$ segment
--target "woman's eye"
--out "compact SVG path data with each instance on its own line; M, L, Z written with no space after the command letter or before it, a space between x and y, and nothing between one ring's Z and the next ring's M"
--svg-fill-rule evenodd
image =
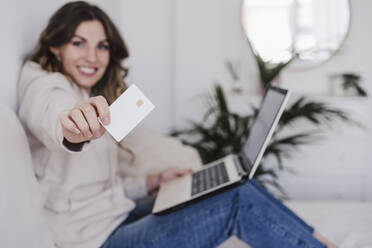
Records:
M81 41L72 41L72 45L74 46L81 47L83 46L83 42Z
M109 50L109 45L107 44L99 44L98 47L100 50L106 50L104 51Z

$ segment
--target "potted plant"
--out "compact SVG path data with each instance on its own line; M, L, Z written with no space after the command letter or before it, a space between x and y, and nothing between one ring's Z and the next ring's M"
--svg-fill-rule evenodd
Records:
M342 83L342 87L344 91L353 91L355 95L365 97L368 95L366 91L364 90L360 84L361 78L360 76L354 73L342 73L341 76L343 81Z
M190 122L189 127L185 129L172 132L172 135L180 138L184 143L193 147L198 151L203 162L207 163L232 153L239 153L249 134L249 128L257 112L257 107L251 106L253 110L253 114L249 115L240 115L230 110L223 90L221 86L217 84L214 89L214 92L210 106L200 123L194 122ZM352 122L348 114L341 110L331 107L324 103L310 101L303 97L288 106L284 112L278 124L278 126L264 154L260 165L255 174L255 178L264 185L271 184L284 194L285 192L277 181L278 173L285 168L283 159L290 157L293 152L303 145L308 144L317 139L319 132L302 132L295 134L285 136L281 135L283 129L294 124L297 121L301 119L307 121L313 125L318 126L331 123L337 120ZM276 165L270 167L265 165L265 158L271 156L275 158Z

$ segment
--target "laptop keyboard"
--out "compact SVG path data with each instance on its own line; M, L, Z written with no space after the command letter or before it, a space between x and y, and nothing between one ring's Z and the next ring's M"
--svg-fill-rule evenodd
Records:
M212 188L224 183L228 181L228 176L225 165L223 162L222 162L215 165L197 172L193 173L192 178L192 186L191 195L194 195Z

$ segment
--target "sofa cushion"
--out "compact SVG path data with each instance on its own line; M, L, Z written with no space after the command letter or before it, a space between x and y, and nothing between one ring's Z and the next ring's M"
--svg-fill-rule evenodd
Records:
M33 172L32 161L27 139L26 135L18 119L13 111L6 105L0 104L0 203L0 247L53 247L52 238L49 229L43 216L43 210L42 197L35 177Z
M176 138L164 135L152 129L137 127L122 140L121 144L125 147L129 148L135 155L135 159L131 162L129 166L122 166L118 168L121 175L142 176L152 173L158 173L169 167L174 167L186 169L191 168L195 170L201 167L202 163L199 155L195 149L189 146L184 145ZM124 161L131 161L132 157L128 152L119 151L119 162Z

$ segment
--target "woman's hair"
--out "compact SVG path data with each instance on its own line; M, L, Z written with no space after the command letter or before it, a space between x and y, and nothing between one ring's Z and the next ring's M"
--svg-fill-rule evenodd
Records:
M51 47L58 48L70 42L74 35L76 29L81 22L97 20L102 23L109 44L110 52L110 59L109 64L103 76L93 87L91 91L91 96L103 95L110 105L121 93L127 89L124 79L129 70L121 65L122 61L128 57L129 55L126 45L119 32L106 13L98 7L83 1L76 1L67 3L54 13L50 19L47 26L41 34L35 51L28 56L25 61L33 61L39 64L45 70L51 72L57 72L64 73L63 65L50 50ZM130 154L133 162L135 158L135 154L128 148L118 142L118 146ZM70 76L66 75L70 80Z
M50 50L51 47L60 47L70 42L74 35L75 31L79 24L85 21L91 21L96 20L102 23L109 44L110 52L110 60L104 76L92 87L91 96L103 95L107 100L110 105L127 87L124 80L129 70L121 65L122 61L128 57L129 55L126 45L117 29L106 13L96 6L83 1L70 2L64 5L58 10L53 15L50 19L47 26L40 35L39 41L35 50L30 56L26 58L26 61L30 60L36 62L45 70L51 72L64 72L63 65Z

